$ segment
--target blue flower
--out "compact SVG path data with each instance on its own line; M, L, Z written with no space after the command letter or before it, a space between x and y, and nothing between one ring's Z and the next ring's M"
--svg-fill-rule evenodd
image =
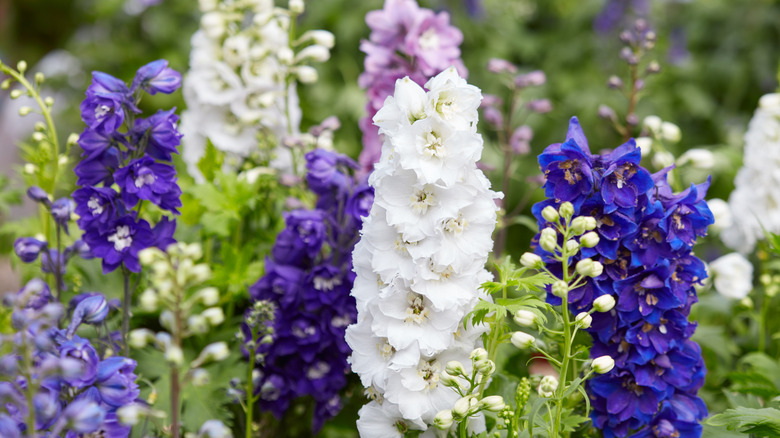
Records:
M63 227L65 232L68 233L68 229L67 224L70 220L75 208L75 202L70 198L60 198L53 202L50 210L53 218L60 227Z
M93 186L102 183L109 187L114 181L113 177L114 171L120 167L122 158L118 149L113 146L99 153L93 154L85 157L74 167L74 171L77 176L77 184L81 186Z
M562 144L555 144L548 146L538 158L539 164L546 178L545 193L548 197L552 197L561 202L574 201L580 196L589 194L593 189L595 184L591 161L586 138L579 125L578 121L575 116L570 122L570 126L566 141Z
M102 402L115 408L123 406L133 402L137 399L140 393L138 386L135 382L137 378L134 372L137 363L132 359L121 357L111 357L104 360L99 364L95 386L99 391Z
M166 94L170 94L177 90L181 85L181 74L174 70L168 67L168 61L161 59L149 63L139 68L131 86L130 91L134 91L140 87L149 94L153 95L159 92Z
M14 243L14 252L23 262L30 263L36 260L41 252L47 247L47 243L31 237L22 237L16 239Z
M155 240L155 236L148 222L142 219L137 221L133 216L126 215L113 222L107 227L105 232L101 232L96 229L87 229L83 237L95 256L102 259L103 272L107 273L113 271L123 263L132 272L140 272L141 268L138 258L138 254L141 250L152 246Z
M78 224L83 230L92 227L97 227L100 232L104 232L109 225L122 212L118 209L125 207L118 200L118 194L112 187L101 187L87 186L77 190L73 194L73 198L76 203L75 213L79 216Z
M130 161L126 166L119 169L114 173L114 178L121 189L122 199L128 209L134 207L140 199L147 200L163 209L178 213L177 208L182 205L180 199L181 191L176 182L176 171L173 166L157 162L149 157L143 157Z
M633 138L603 158L605 170L602 175L601 194L606 206L605 211L610 212L621 207L636 207L639 195L644 194L654 186L650 173L640 166L641 152Z
M177 125L179 118L175 113L176 107L166 111L160 110L156 114L144 119L138 119L133 127L132 132L134 139L134 143L141 145L145 142L145 147L144 152L148 155L154 158L165 161L172 161L172 154L178 153L177 147L180 145L180 140L182 136L177 129Z
M126 106L135 109L131 101L131 94L125 83L107 74L100 72L93 72L92 83L87 90L85 99L80 106L82 119L90 129L108 135L117 130L124 122Z
M73 336L73 339L66 339L62 340L59 348L59 356L62 358L69 358L80 362L82 366L82 372L77 376L72 376L65 379L68 384L76 388L83 388L93 384L97 377L99 359L96 351L89 341L78 336Z

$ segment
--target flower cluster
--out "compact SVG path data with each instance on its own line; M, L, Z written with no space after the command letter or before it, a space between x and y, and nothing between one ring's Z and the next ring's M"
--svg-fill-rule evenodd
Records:
M103 272L108 273L121 266L133 272L141 272L137 254L143 249L152 246L166 247L172 241L176 223L166 216L153 227L139 215L146 202L177 215L181 203L175 168L171 162L181 138L177 128L178 116L171 110L158 112L145 118L137 117L141 112L138 106L142 93L172 93L179 88L181 80L180 74L170 68L166 60L156 60L140 68L129 87L124 82L105 73L93 72L92 82L81 105L81 116L87 127L77 140L82 150L82 159L74 169L81 187L73 193L79 226L84 232L83 238L95 256L102 259Z
M764 231L780 233L780 193L777 189L779 182L776 170L780 162L780 141L777 135L780 130L780 94L775 93L763 96L745 134L745 140L743 166L738 172L734 182L735 188L729 197L729 204L732 214L733 224L722 232L721 237L727 246L744 254L750 253L758 240L764 239Z
M217 149L244 158L260 151L261 137L272 137L271 147L280 145L282 137L297 134L301 115L294 81L309 83L317 81L317 71L307 63L327 61L334 43L334 36L329 32L321 30L308 31L296 39L292 39L296 17L303 12L303 1L291 1L288 9L275 7L273 0L258 0L246 2L207 0L199 2L203 14L200 28L192 37L192 52L190 58L190 70L184 82L184 95L188 109L182 114L182 130L185 134L183 157L192 174L197 174L197 164L206 149L207 139ZM275 166L283 169L291 167L289 152L282 148L276 148Z
M273 341L257 345L248 345L247 349L262 357L262 361L255 361L261 377L257 386L261 408L272 412L277 416L283 415L294 398L310 394L316 402L312 426L313 431L319 430L325 421L341 410L339 392L346 385L347 360L350 350L344 339L346 327L356 321L355 301L350 295L354 279L350 256L362 225L361 217L366 216L373 202L373 190L365 184L357 184L351 173L358 165L346 156L317 148L306 154L307 184L318 197L315 210L299 209L285 214L285 229L280 232L265 265L265 275L249 290L255 302L267 301L277 308L272 328ZM246 341L256 341L245 335Z
M378 129L372 122L373 118L383 105L387 97L392 95L395 84L398 79L408 77L417 84L422 86L428 79L451 66L455 66L463 78L467 72L461 60L459 46L463 40L463 35L458 29L450 25L449 13L445 12L434 13L431 9L420 8L415 0L386 0L383 9L369 12L366 16L366 22L372 31L368 41L363 41L360 48L366 55L364 66L365 70L359 78L360 86L367 89L368 101L366 108L367 116L360 120L360 126L363 133L363 149L360 155L361 172L368 175L380 159L382 142Z
M6 297L7 304L13 307L12 322L15 333L3 336L3 343L11 351L0 358L0 391L3 401L0 417L0 435L11 438L32 437L39 435L56 436L66 431L65 438L91 434L121 438L129 437L130 428L120 423L116 413L118 409L135 401L139 394L134 372L136 364L134 360L109 354L108 350L101 356L89 341L74 334L82 323L100 325L108 314L109 305L101 294L81 294L70 303L73 308L71 321L66 331L57 328L64 311L63 305L55 302L45 282L34 278L16 294Z
M427 82L428 93L408 77L397 80L394 96L389 97L374 119L384 137L381 159L368 180L377 196L369 216L365 219L361 238L353 254L356 278L352 294L357 300L358 322L347 329L347 340L353 350L350 362L374 400L362 408L357 425L362 436L396 436L402 429L425 429L439 411L452 408L459 394L439 382L446 363L453 360L468 363L482 330L473 328L464 330L464 317L481 299L489 299L478 287L492 276L483 268L492 247L491 235L496 223L496 194L490 190L490 183L476 166L483 147L482 138L476 131L481 92L459 76L452 66Z
M706 408L696 394L703 383L705 369L699 346L690 339L696 324L688 321L691 305L697 300L694 286L707 277L704 264L691 253L696 238L704 235L713 218L704 199L709 182L693 187L674 195L666 180L667 169L652 175L639 164L641 153L632 140L604 155L592 155L577 119L572 118L565 143L550 145L539 157L539 163L546 177L545 190L550 199L535 205L533 210L541 230L537 252L545 258L552 273L562 265L550 257L544 248L556 246L554 233L549 233L550 219L546 207L568 206L573 214L572 226L576 228L581 215L595 218L595 231L599 238L595 246L574 239L564 244L584 248L569 265L584 269L598 267L582 285L572 290L551 288L548 294L548 303L560 305L562 293L567 295L571 310L576 314L604 304L593 299L605 295L611 295L618 303L613 309L593 314L589 331L594 338L590 357L611 356L615 361L614 369L589 381L588 388L594 410L593 423L604 431L606 437L624 437L635 430L638 436L651 436L661 430L667 436L701 434L699 421L706 416Z

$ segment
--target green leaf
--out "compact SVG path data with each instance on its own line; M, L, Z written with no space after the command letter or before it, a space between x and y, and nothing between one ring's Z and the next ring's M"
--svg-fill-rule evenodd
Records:
M492 314L495 315L489 319L494 321L494 318L503 312L504 316L507 310L504 306L481 299L474 308L464 319L464 326L470 320L474 326L488 321L488 315Z
M561 420L562 426L563 431L573 431L577 429L580 425L590 420L590 418L581 415L569 414L570 415L563 416Z
M742 407L734 409L729 409L722 413L714 416L707 420L707 424L714 426L725 426L728 430L751 434L762 437L773 437L780 436L780 410L771 408L757 409Z
M203 156L198 162L197 166L206 180L210 182L214 180L215 174L216 172L220 171L224 160L224 154L215 148L211 141L207 140L206 149Z
M528 428L529 436L534 437L534 427L537 414L541 407L546 403L547 399L539 397L534 400L530 411L528 417Z
M730 390L746 394L752 394L766 399L770 399L780 394L774 383L767 377L760 373L751 371L749 372L731 372L726 376L732 383Z

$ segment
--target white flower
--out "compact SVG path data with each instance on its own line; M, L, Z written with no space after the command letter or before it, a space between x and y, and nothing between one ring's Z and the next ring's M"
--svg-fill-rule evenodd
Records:
M413 430L427 430L425 424L419 419L410 420L403 417L397 405L387 401L380 403L373 401L368 404L363 406L358 413L359 417L356 424L359 433L361 437L381 438L403 438L406 431Z
M720 257L709 264L710 271L714 276L714 285L717 292L726 297L738 300L744 298L749 294L753 287L753 266L745 257L738 253L731 253Z
M730 208L727 202L721 199L715 198L706 201L714 217L714 222L711 226L711 228L718 231L722 231L729 228L733 225L733 220Z
M713 168L715 164L715 156L711 151L704 149L694 148L688 150L677 159L677 164L682 166L689 163L696 168L708 170Z

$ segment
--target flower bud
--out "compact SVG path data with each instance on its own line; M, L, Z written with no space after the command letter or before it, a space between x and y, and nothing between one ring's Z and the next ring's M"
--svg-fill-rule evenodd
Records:
M519 325L525 327L532 327L536 325L537 319L536 314L530 311L524 310L518 310L514 316L514 321Z
M21 116L25 116L32 112L32 108L27 106L24 106L19 108L18 113Z
M458 378L450 374L446 370L440 374L439 379L440 383L448 387L453 387L457 388L460 384Z
M531 111L541 114L549 113L553 109L551 101L548 99L536 99L531 101L525 106Z
M323 62L327 61L330 57L330 51L325 46L317 45L316 44L303 48L295 57L295 62L298 63L306 61Z
M443 430L448 430L453 424L454 420L452 410L442 410L436 414L433 421L433 425L438 429Z
M590 327L592 323L592 316L586 312L581 312L575 316L575 323L580 327L584 329L586 329Z
M23 92L19 89L15 89L10 92L10 95L11 99L16 99L22 96Z
M560 217L558 213L554 207L549 205L543 209L541 215L542 213L543 218L549 222L553 223L557 223L558 222Z
M164 353L164 358L165 356L166 361L179 367L183 362L184 358L182 349L180 347L173 345L168 345Z
M663 122L661 125L661 137L665 140L670 142L675 143L679 142L681 138L681 133L680 128L676 125L672 123L668 122Z
M296 76L301 83L308 84L312 83L317 82L318 78L318 74L317 70L313 67L305 65L300 65L302 66L298 66L294 69Z
M671 152L665 151L658 151L653 157L651 161L654 166L658 168L664 168L674 164L675 160L674 156Z
M7 78L0 83L0 89L6 90L9 88L10 88L11 83L11 79L9 78Z
M19 73L24 74L24 73L27 69L27 65L26 61L22 60L20 60L17 64L17 69Z
M581 235L587 231L590 231L596 228L597 223L594 217L588 216L578 216L572 220L571 224L571 228L573 232L577 235Z
M528 268L536 269L540 269L545 265L541 257L535 254L527 252L521 256L520 261L521 265Z
M36 186L32 186L27 189L27 194L29 198L35 201L43 204L47 206L51 206L51 200L47 192L41 188Z
M594 371L599 374L604 374L609 372L615 365L614 359L607 355L604 355L594 359L591 365Z
M162 259L163 254L158 248L154 247L150 247L140 251L138 255L140 261L142 265L150 265L154 262L158 260Z
M607 312L613 309L616 303L614 297L611 295L602 295L595 299L593 303L593 307L596 311L601 312Z
M657 136L661 133L661 128L663 121L658 116L653 115L645 117L643 123L644 127L650 131L653 134Z
M474 413L475 413L478 403L477 397L471 395L461 398L456 401L451 412L455 420L459 420L467 417Z
M226 24L222 13L215 11L204 13L201 19L200 26L208 37L212 39L217 39L222 36L226 29Z
M470 354L470 359L474 362L480 362L488 359L488 353L485 349L480 347L473 350Z
M545 251L552 252L556 251L557 245L557 235L556 231L552 228L546 228L541 231L539 240L539 244Z
M492 375L496 371L496 366L494 361L488 359L484 361L476 363L475 366L478 370L478 372L486 376Z
M151 312L157 310L159 302L157 294L153 289L146 289L139 297L139 303L141 308L146 311Z
M569 239L565 244L565 248L567 253L570 254L576 253L580 246L580 244L576 241L572 239Z
M591 258L586 258L579 261L576 266L576 272L583 276L592 277L596 277L600 275L603 271L603 265L598 262L594 262Z
M653 140L649 137L637 137L636 140L636 145L640 148L642 157L647 156L652 150Z
M14 242L14 252L23 262L30 263L36 260L41 252L47 247L47 243L38 239L21 237Z
M216 305L219 301L219 292L216 288L212 287L208 287L200 290L197 295L203 305L207 306L211 306Z
M559 211L560 216L561 216L568 220L574 213L574 208L572 203L567 201L561 204L558 211Z
M512 334L511 339L512 344L519 349L527 349L534 345L536 339L532 336L528 334L523 332L517 331Z
M334 35L330 32L325 30L311 30L306 32L302 35L300 39L302 42L310 40L313 41L314 44L323 46L327 48L333 48L335 44L335 39Z
M140 418L144 412L142 412L143 409L141 404L137 403L132 403L121 407L117 409L116 414L118 419L121 424L131 426L137 424Z
M466 371L462 363L458 361L448 361L445 370L449 375L454 376L466 375Z
M216 326L224 322L225 318L223 311L221 307L212 307L204 310L201 314L208 322L211 326Z
M498 395L484 397L480 402L480 405L482 408L492 412L499 412L503 410L506 406L506 405L502 397Z
M614 110L610 107L602 104L598 108L597 113L600 118L607 120L614 120L618 117L617 116Z
M209 265L205 264L200 264L192 266L190 273L194 282L198 283L203 282L207 280L211 277L211 271Z
M204 363L212 361L220 361L225 359L229 354L228 345L224 342L217 342L208 345L203 349L199 355L193 362L193 366L199 366Z
M558 280L553 283L551 288L553 295L562 298L568 294L568 283L562 280Z
M600 238L596 232L591 231L586 233L581 237L579 242L582 247L588 248L592 248L598 245Z
M546 375L542 379L538 388L538 394L542 397L549 398L553 396L558 387L559 383L558 379L554 376Z
M136 329L128 332L128 345L134 348L140 349L145 347L149 341L155 339L154 334L151 330L147 329Z
M208 371L202 368L196 368L191 371L191 383L196 387L203 386L207 385L210 381L210 377Z
M303 0L289 0L288 7L288 8L292 14L298 15L303 13L305 9L304 2Z
M715 156L710 150L698 148L688 150L679 157L676 163L681 166L689 163L695 168L707 170L712 169L715 165Z

